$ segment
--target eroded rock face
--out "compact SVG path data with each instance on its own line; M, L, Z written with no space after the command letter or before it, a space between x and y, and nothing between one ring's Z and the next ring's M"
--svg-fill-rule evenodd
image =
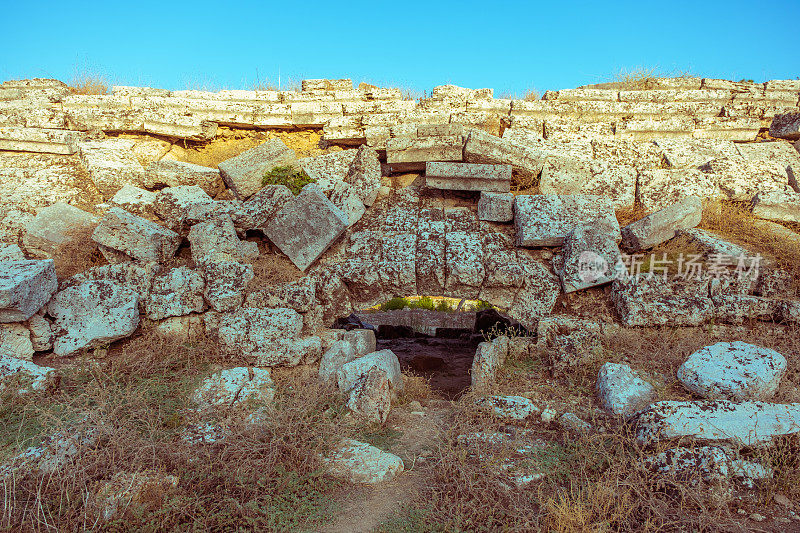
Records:
M639 410L643 408L655 398L655 390L653 386L639 377L627 364L605 363L601 368L598 374L597 385L598 396L603 407L612 414L625 417L629 417Z
M28 320L48 302L58 286L53 260L38 261L32 260L21 261L8 261L0 262L0 322L16 322Z
M705 347L690 355L677 371L678 378L686 388L702 397L713 399L725 399L737 401L769 399L776 391L787 368L786 358L776 351L739 341L719 343Z
M181 316L194 312L201 312L205 310L203 295L205 284L202 274L187 267L183 266L169 270L154 278L148 298L145 303L147 315L151 320L160 320L168 317Z
M182 238L176 233L157 224L116 207L112 207L106 213L92 235L92 239L99 244L112 250L121 253L124 257L136 259L142 261L166 261L174 257ZM114 257L114 262L121 262L120 258Z
M45 390L55 378L55 371L53 368L41 366L29 361L17 358L9 354L4 351L0 351L0 392L11 386L15 387L20 394L32 391L38 391Z
M566 294L613 281L617 274L617 268L622 262L622 257L616 240L620 226L607 223L605 219L599 219L587 224L580 224L565 237L563 247L564 264L560 274L563 289Z
M800 192L790 191L768 191L756 195L753 199L753 215L759 218L781 222L791 222L796 223L800 222Z
M100 346L131 335L139 326L139 295L130 288L112 282L99 280L85 282L58 292L48 304L48 314L55 318L54 329L56 336L53 348L53 354L61 356L71 355L85 349Z
M775 116L770 126L770 135L774 137L790 140L796 140L800 139L800 113L788 113L784 114L780 114Z
M508 353L508 337L501 336L496 338L489 342L483 342L478 345L471 369L471 380L473 389L477 390L485 388L494 382L495 376L498 368L504 363Z

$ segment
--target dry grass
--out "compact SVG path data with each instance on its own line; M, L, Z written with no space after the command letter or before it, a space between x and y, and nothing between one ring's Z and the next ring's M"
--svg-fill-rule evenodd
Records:
M105 75L86 68L78 70L77 66L74 70L72 79L68 84L70 89L73 94L82 95L101 95L108 94L111 84Z
M65 279L94 267L103 265L107 263L97 245L91 237L96 225L92 225L75 229L66 233L66 240L56 248L53 257L56 271L60 279Z
M620 84L621 88L628 89L639 89L644 90L656 88L658 78L685 78L696 77L689 70L678 70L666 71L658 67L636 67L632 69L622 68L609 79L610 82Z

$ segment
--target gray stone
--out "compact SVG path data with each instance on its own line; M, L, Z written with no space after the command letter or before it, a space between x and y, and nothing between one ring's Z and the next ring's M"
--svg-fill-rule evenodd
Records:
M28 321L27 326L30 331L30 337L32 348L39 352L51 350L53 345L54 337L50 320L39 314L35 314Z
M646 457L646 463L649 468L661 474L667 474L678 479L692 482L701 479L706 482L726 481L730 473L730 461L724 449L717 446L699 446L697 447L679 447L670 449L653 456Z
M676 236L679 231L693 228L700 223L702 216L702 200L696 196L688 196L688 197L670 206L655 212L621 229L622 237L621 248L629 252L635 252L647 249L662 243Z
M0 150L33 152L71 155L77 151L77 144L87 136L83 132L68 131L56 129L16 127L0 127Z
M272 309L239 308L235 311L223 314L220 318L218 330L218 337L223 348L232 354L252 359L260 366L275 366L279 365L294 366L302 362L304 357L309 355L309 350L314 348L313 339L316 339L316 349L321 350L321 341L315 337L304 339L299 338L303 324L302 316L293 310L284 308Z
M391 407L392 390L391 383L385 370L377 367L372 367L358 378L350 392L347 404L348 409L370 422L381 424L385 422Z
M263 178L266 173L276 167L285 166L297 166L298 162L294 151L287 147L281 139L273 138L254 148L219 164L220 173L227 186L238 199L245 200L260 190L263 186Z
M718 343L703 348L691 354L678 370L677 377L687 389L702 397L712 399L725 399L737 401L752 400L767 400L775 393L787 368L786 358L776 351L739 341Z
M607 219L598 219L576 227L564 239L563 248L564 266L559 272L563 289L566 294L613 281L617 274L617 266L622 263L621 253L617 244L617 239L619 228L618 224L609 224Z
M769 132L772 137L782 138L789 140L796 140L800 139L800 112L795 112L793 113L779 114L774 117L770 126Z
M493 222L511 222L514 218L514 195L510 193L499 193L482 191L480 197L478 204L478 219Z
M23 252L18 245L14 244L10 244L0 243L0 262L5 261L16 261L27 260Z
M256 229L262 230L284 205L294 199L294 195L285 185L267 185L241 205L241 208L234 211L231 215L238 232Z
M185 266L170 269L154 278L149 296L145 302L145 307L148 318L152 320L160 320L168 317L181 316L194 312L199 313L205 311L205 303L203 297L205 286L203 277L200 273Z
M471 384L474 390L481 390L487 388L494 382L497 370L503 365L508 354L509 339L504 336L499 336L489 342L482 342L478 345L471 369Z
M715 158L736 156L737 152L736 146L733 142L708 139L657 139L654 144L662 151L665 162L670 168L679 169L697 168Z
M38 391L45 390L48 386L54 382L55 372L53 368L41 366L31 362L14 357L4 351L0 351L0 392L11 386L15 387L18 394L34 391Z
M154 206L156 197L156 193L131 185L125 185L117 192L109 202L110 204L121 208L131 213L141 216L153 216L155 211Z
M579 225L590 219L601 219L607 222L613 230L613 240L618 243L621 238L613 204L609 199L597 196L583 195L517 195L515 199L515 224L517 245L526 247L547 246L558 246L562 244L566 235Z
M141 261L157 261L161 262L171 259L175 254L181 242L181 237L176 233L166 228L116 207L112 207L106 213L92 235L92 239L99 244Z
M78 233L92 229L98 222L98 218L87 212L63 202L57 202L39 210L34 218L26 223L22 238L23 244L28 251L38 257L49 258L55 253L58 247L75 238Z
M344 232L348 226L348 217L328 199L316 185L310 184L305 186L298 196L284 206L265 228L265 235L303 272L326 251Z
M637 439L644 444L650 444L658 441L689 438L706 441L729 441L740 446L752 446L768 442L777 436L792 434L800 432L800 404L773 404L757 401L750 401L738 403L725 400L704 400L700 401L658 401L636 415Z
M405 469L401 458L365 443L345 438L329 457L325 458L329 474L346 480L352 483L374 484L391 481Z
M336 374L337 384L340 390L344 392L349 392L353 387L361 375L367 373L371 368L375 367L385 371L394 391L400 393L403 389L403 379L397 357L391 350L386 349L371 353L344 364L339 369Z
M477 191L483 191L501 193L509 193L512 176L512 165L498 165L459 163L427 162L425 171L427 187L450 190Z
M125 286L133 290L139 295L140 304L144 312L144 303L149 297L154 278L162 269L161 265L155 262L142 263L130 261L124 263L105 265L91 268L62 281L60 285L60 290L79 285L87 281L107 281L119 285Z
M58 283L53 261L49 260L37 261L31 259L21 261L8 261L0 262L0 323L27 321L48 302L58 287Z
M580 433L588 433L592 428L590 424L583 420L573 413L567 412L562 415L559 419L559 425L564 429Z
M208 262L233 261L241 261L257 257L259 253L257 242L243 241L238 238L233 222L228 215L220 215L208 221L194 225L189 232L188 239L191 245L192 258L196 265L202 265Z
M360 357L376 351L376 340L375 331L368 329L353 329L355 330L346 331L344 334L343 340L351 344L357 357Z
M0 352L5 352L14 357L27 360L33 359L34 351L30 336L30 330L22 323L12 323L10 324L0 324Z
M576 157L568 153L557 153L553 155L548 155L544 163L539 183L539 189L542 194L558 194L562 195L573 194L586 194L606 197L617 207L624 207L633 205L635 201L637 170L632 166L627 166L596 161L592 159Z
M603 408L615 415L627 418L653 401L655 397L655 390L652 385L639 377L627 364L606 363L600 368L596 385L599 399Z
M696 169L651 169L640 172L638 179L638 187L637 198L643 208L652 211L666 208L692 195L702 198L718 198L723 196L716 175Z
M338 340L333 343L323 354L320 362L319 373L320 380L324 382L330 382L336 377L336 373L341 366L363 355L356 353L353 344L344 340Z
M216 203L200 186L190 185L166 187L157 193L154 203L154 212L164 220L167 227L180 234L185 236L190 225L203 219L215 216L220 209L220 204Z
M81 161L89 173L92 180L105 199L110 199L125 185L143 186L144 180L144 169L134 155L132 151L135 142L125 139L106 139L106 140L82 142L78 145Z
M347 216L348 223L348 227L352 226L359 221L366 211L365 207L358 193L353 186L344 182L339 182L334 187L329 196L332 203Z
M254 276L252 266L232 261L220 261L208 260L203 265L203 273L205 281L205 288L204 295L211 308L218 312L223 312L235 310L242 305L246 288Z
M274 385L268 369L245 367L236 367L217 372L204 380L191 396L191 400L197 404L200 409L206 409L214 407L229 407L252 403L269 403L273 400L275 392Z
M350 167L354 162L357 154L357 150L343 150L341 151L305 158L299 160L299 165L306 173L320 188L326 195L330 194L336 184L340 182L344 182L350 171Z
M713 303L709 297L708 279L702 280L685 279L667 280L660 276L640 275L615 280L612 285L612 300L624 326L697 326L709 321L714 315Z
M758 218L780 222L785 222L800 223L800 192L788 191L768 191L757 194L753 199L752 204L753 215Z
M354 189L364 205L368 207L374 203L377 197L378 192L382 185L382 175L380 162L377 152L373 149L363 145L358 150L348 169L345 181L351 185Z
M462 135L452 135L448 136L434 136L418 138L402 137L391 138L386 141L386 159L388 164L417 163L424 163L430 161L461 161L464 143Z
M538 414L540 410L530 399L519 396L487 396L489 397L479 398L475 403L481 408L487 410L496 417L505 420L523 420L534 414Z
M144 178L144 185L149 188L170 187L189 185L199 186L208 194L213 197L223 190L224 185L220 172L216 169L180 161L166 160L161 160L152 163L147 167Z
M81 350L104 345L133 334L139 324L139 295L130 288L106 281L87 281L82 284L67 288L57 293L48 305L48 314L55 318L54 329L56 336L53 349L54 355L63 356L75 354Z
M467 138L464 148L464 161L471 163L478 163L506 165L510 164L513 168L514 174L524 179L535 179L541 172L546 155L521 143L506 139L501 139L484 132L472 130Z
M250 293L247 298L246 303L248 307L268 308L283 307L291 308L301 313L311 312L317 304L316 295L316 285L314 279L307 276L296 281L273 284L266 287Z

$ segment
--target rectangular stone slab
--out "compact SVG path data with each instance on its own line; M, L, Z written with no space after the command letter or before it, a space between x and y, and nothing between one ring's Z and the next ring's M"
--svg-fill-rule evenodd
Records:
M560 246L565 238L576 226L589 223L593 220L601 218L611 226L615 242L619 242L621 237L612 199L593 195L520 195L515 197L515 224L517 245L527 247L550 246Z
M450 190L480 191L504 193L509 192L512 175L512 165L473 164L462 163L427 162L426 167L426 186L434 188Z
M286 203L274 218L269 222L264 231L266 236L303 272L326 251L344 232L348 226L348 217L326 197L319 187L314 184L309 184L292 200Z
M5 261L0 264L0 323L19 322L27 320L43 307L50 299L57 289L58 285L53 260L19 260L17 261Z
M239 155L222 162L218 166L223 179L228 186L238 199L245 200L260 190L263 186L263 180L265 173L279 166L298 166L295 153L278 138L273 138L252 149L246 151Z

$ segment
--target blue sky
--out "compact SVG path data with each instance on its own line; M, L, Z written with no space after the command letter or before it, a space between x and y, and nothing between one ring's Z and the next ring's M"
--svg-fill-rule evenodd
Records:
M6 1L3 8L4 28L0 35L0 80L34 77L54 77L67 82L84 74L100 75L112 84L147 85L172 89L250 88L265 79L274 84L306 78L347 77L386 86L398 86L420 92L446 82L473 88L494 87L496 95L523 95L533 87L540 91L608 81L619 71L646 68L733 79L793 79L800 76L797 22L800 18L800 0L750 1L526 2L485 1L435 2L326 1L234 2L199 0L185 5L173 1L89 2L42 2Z

